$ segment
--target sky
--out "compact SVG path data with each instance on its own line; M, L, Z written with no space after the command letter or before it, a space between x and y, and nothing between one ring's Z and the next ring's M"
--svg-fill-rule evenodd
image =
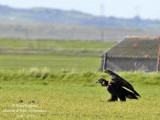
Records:
M28 8L39 7L52 8L56 8L64 10L76 10L94 15L99 15L108 16L106 17L112 16L122 18L132 18L138 15L139 16L144 19L160 19L160 0L0 0L0 5L5 5L18 8Z

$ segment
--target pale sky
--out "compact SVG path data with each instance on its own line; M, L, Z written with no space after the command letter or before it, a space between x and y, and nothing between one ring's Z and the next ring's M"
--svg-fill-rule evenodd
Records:
M0 0L0 5L7 5L13 7L23 8L42 7L56 8L64 10L76 10L88 13L95 15L99 15L112 16L123 18L131 18L137 15L141 16L142 18L149 19L160 19L160 0Z

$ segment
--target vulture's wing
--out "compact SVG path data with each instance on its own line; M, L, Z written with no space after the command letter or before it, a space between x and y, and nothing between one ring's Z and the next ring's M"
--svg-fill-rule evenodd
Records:
M108 73L112 78L110 79L118 84L118 85L123 86L134 92L135 95L140 96L134 89L132 85L121 77L112 71L110 70L106 70L103 72Z

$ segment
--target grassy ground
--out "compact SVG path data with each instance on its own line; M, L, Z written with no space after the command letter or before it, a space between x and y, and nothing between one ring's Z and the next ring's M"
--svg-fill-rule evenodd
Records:
M104 120L150 120L158 120L160 117L160 94L159 96L160 91L159 87L160 83L160 75L155 73L154 74L134 73L118 73L130 82L142 97L138 100L127 100L127 102L117 102L111 103L105 102L110 96L108 92L98 84L95 83L96 79L103 76L109 79L108 75L96 72L100 66L100 59L99 55L107 49L114 45L115 43L102 42L66 41L37 41L30 41L26 40L22 41L18 40L2 39L0 41L0 53L4 53L0 55L0 99L0 120L26 120L30 119L37 120Z
M8 70L24 69L29 68L42 68L46 67L53 70L64 71L98 71L99 67L100 69L101 61L100 56L76 56L68 55L70 56L64 55L44 55L46 54L40 55L35 55L31 54L26 55L22 54L7 54L3 55L5 54L1 55L0 56L0 69L3 70L3 69Z
M25 120L29 119L40 120L45 120L43 119L52 120L54 119L59 120L106 120L104 119L113 120L129 120L127 119L136 120L159 120L160 116L160 97L159 93L160 91L159 87L160 83L159 79L160 75L158 74L131 73L118 73L122 76L132 83L132 84L142 97L138 100L127 100L127 102L119 102L121 101L111 103L105 102L110 96L108 92L98 84L94 83L96 79L102 76L108 78L105 74L88 72L82 73L71 72L66 73L62 72L55 72L40 70L22 70L14 72L8 71L8 73L1 71L1 81L0 90L1 92L0 97L2 98L0 102L1 105L0 110L0 118L4 120L22 119ZM145 80L141 79L144 78Z
M59 40L29 40L23 39L25 40L17 39L0 39L0 44L1 48L12 48L16 49L31 48L62 48L79 49L95 49L106 50L106 49L111 47L112 45L116 43L117 42L113 42L107 41L109 42L101 41L73 41L67 40L69 41L65 40L67 41Z
M115 44L115 42L111 42L87 41L64 41L44 40L27 40L7 39L0 39L0 69L12 70L16 69L31 68L35 67L39 68L48 67L49 69L56 70L66 70L93 71L97 71L101 65L100 61L101 63L100 55L105 51Z

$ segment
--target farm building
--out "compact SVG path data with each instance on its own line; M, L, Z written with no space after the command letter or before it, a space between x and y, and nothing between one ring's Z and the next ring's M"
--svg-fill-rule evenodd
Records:
M139 71L152 72L159 71L160 67L159 63L160 61L160 48L159 50L160 44L159 46L160 41L160 37L139 37L134 36L130 37L127 37L122 41L106 52L101 56L102 60L100 71L102 71L106 69L109 69L115 71Z

